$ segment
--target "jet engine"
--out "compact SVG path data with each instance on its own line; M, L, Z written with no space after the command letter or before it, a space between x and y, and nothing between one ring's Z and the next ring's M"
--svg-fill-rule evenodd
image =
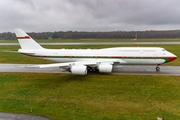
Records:
M71 73L77 75L86 75L87 73L87 66L79 65L75 65L71 67Z
M113 68L113 65L109 64L100 64L98 67L100 73L111 73Z

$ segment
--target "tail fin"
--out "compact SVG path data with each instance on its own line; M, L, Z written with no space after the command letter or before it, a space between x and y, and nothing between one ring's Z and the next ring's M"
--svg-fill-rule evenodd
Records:
M19 43L22 49L43 49L43 47L41 46L27 34L21 29L15 29L15 33Z

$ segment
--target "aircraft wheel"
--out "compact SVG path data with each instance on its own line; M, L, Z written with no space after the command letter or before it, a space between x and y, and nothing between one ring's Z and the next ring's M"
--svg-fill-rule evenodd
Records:
M95 67L88 67L88 71L91 72L95 73L93 72L99 72L99 70Z
M157 66L156 69L156 71L160 71L160 67Z

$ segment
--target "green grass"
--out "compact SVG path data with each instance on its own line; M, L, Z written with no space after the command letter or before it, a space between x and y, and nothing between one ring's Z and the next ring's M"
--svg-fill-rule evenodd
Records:
M152 76L130 75L101 75L76 76L69 74L57 74L15 73L0 73L0 111L6 112L21 113L35 114L40 115L57 120L70 120L74 119L81 120L99 120L103 119L108 120L154 120L163 116L165 120L180 120L180 76ZM30 112L32 107L32 113Z
M5 112L35 114L40 115L57 120L70 120L74 119L81 120L102 120L100 119L109 120L154 120L158 117L164 117L165 120L180 120L180 76L153 76L131 75L115 75L92 74L85 76L76 76L69 74L59 74L27 73L0 73L0 111ZM51 63L47 61L15 53L3 52L6 51L17 51L20 46L0 46L0 63ZM43 46L47 48L86 48L96 48L119 47L162 47L175 54L180 57L180 45L104 45L88 45L76 46L72 45L66 46ZM180 65L180 59L175 60L164 65ZM30 112L32 107L32 113Z

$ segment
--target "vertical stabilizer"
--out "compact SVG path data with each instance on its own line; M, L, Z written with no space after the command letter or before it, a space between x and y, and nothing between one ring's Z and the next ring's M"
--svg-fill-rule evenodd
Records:
M34 40L27 34L21 29L15 29L15 33L19 43L22 49L43 49L43 47L42 47Z

